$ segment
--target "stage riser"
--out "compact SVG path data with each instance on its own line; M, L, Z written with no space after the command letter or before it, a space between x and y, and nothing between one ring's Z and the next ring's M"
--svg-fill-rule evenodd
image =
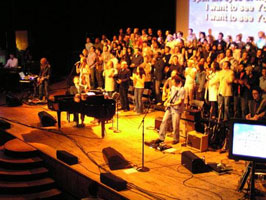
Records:
M1 174L1 169L0 172L0 180L9 181L28 181L32 180L41 179L47 177L49 175L48 171L42 173L32 174L17 175L13 174L9 173L11 174Z
M47 184L43 184L35 186L22 187L18 187L14 186L15 187L11 187L5 186L7 187L0 186L0 194L19 194L34 193L43 191L51 189L55 187L55 183L51 183Z
M0 200L5 199L10 199L14 200L19 199L47 199L45 200L53 199L67 199L65 198L61 198L62 192L56 188L56 182L49 177L49 170L43 166L43 162L41 158L37 157L29 158L24 158L25 155L31 155L35 156L38 150L26 143L18 139L12 139L5 142L0 151ZM36 167L29 169L32 165L37 163L40 164L41 162L42 166L40 167ZM12 152L12 157L9 156L7 152ZM23 169L24 166L27 169ZM7 166L9 165L13 168Z
M2 168L13 169L32 169L34 168L43 166L43 161L31 163L15 163L17 164L12 163L8 163L4 161L0 161L0 165Z
M38 154L38 151L30 152L16 152L5 149L5 154L10 157L17 158L29 158L38 156L39 152Z

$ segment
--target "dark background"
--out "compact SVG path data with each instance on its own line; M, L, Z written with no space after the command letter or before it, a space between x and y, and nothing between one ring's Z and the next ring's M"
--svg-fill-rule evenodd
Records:
M68 75L72 68L74 63L79 59L78 55L84 47L86 36L90 36L93 42L95 37L99 37L103 34L106 34L110 40L114 34L117 34L120 28L126 29L128 27L153 28L155 34L158 29L175 31L175 0L161 1L153 1L137 0L133 1L119 0L64 0L29 1L23 0L7 0L1 2L1 9L0 16L1 20L0 37L0 48L8 53L16 51L15 40L15 30L28 30L28 35L29 45L34 59L38 65L40 57L47 57L51 64L53 71L53 78Z

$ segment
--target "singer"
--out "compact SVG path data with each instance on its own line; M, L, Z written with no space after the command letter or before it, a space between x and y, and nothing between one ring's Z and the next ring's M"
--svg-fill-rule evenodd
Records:
M159 138L155 141L156 145L164 141L165 139L167 127L167 121L172 119L172 123L174 135L174 139L172 143L172 144L176 144L179 143L179 133L180 119L181 115L184 110L185 91L183 87L182 79L178 76L176 75L172 77L172 86L170 89L169 98L165 101L164 106L166 107L166 111L163 118L162 122L160 126L159 134Z

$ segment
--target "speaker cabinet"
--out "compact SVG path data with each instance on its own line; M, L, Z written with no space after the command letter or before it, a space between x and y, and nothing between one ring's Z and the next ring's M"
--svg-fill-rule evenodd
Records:
M200 151L201 152L206 151L208 148L208 135L205 135L196 131L190 131L189 133L188 131L187 140L187 145L195 149Z
M69 165L77 164L78 162L78 158L75 156L63 150L57 150L56 154L57 158L58 159L68 164Z
M131 167L130 163L126 160L125 159L122 154L121 154L111 147L107 147L102 150L104 161L108 164L110 169L113 170L129 168Z
M48 113L44 111L40 112L39 111L38 115L41 123L43 127L54 126L57 121L56 122L55 118Z
M194 174L201 173L208 171L208 167L207 166L202 159L201 159L194 154L190 151L183 151L181 157L181 164L190 171Z
M163 117L162 119L162 117L157 117L155 120L155 128L156 130L160 130L160 126L162 122ZM172 120L169 120L167 123L167 130L168 132L172 132L173 131L172 124Z
M15 96L11 94L7 94L6 97L6 102L7 106L12 107L14 107L22 105L22 103L20 99Z
M100 176L100 181L103 183L116 190L119 191L123 190L127 188L127 182L124 180L110 173L101 173Z

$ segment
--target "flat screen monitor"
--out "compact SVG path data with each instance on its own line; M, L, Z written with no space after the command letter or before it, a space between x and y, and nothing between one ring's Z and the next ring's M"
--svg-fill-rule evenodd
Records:
M266 162L266 122L264 121L239 120L234 120L231 125L230 143L229 152L229 158L237 160L241 160L261 162Z

